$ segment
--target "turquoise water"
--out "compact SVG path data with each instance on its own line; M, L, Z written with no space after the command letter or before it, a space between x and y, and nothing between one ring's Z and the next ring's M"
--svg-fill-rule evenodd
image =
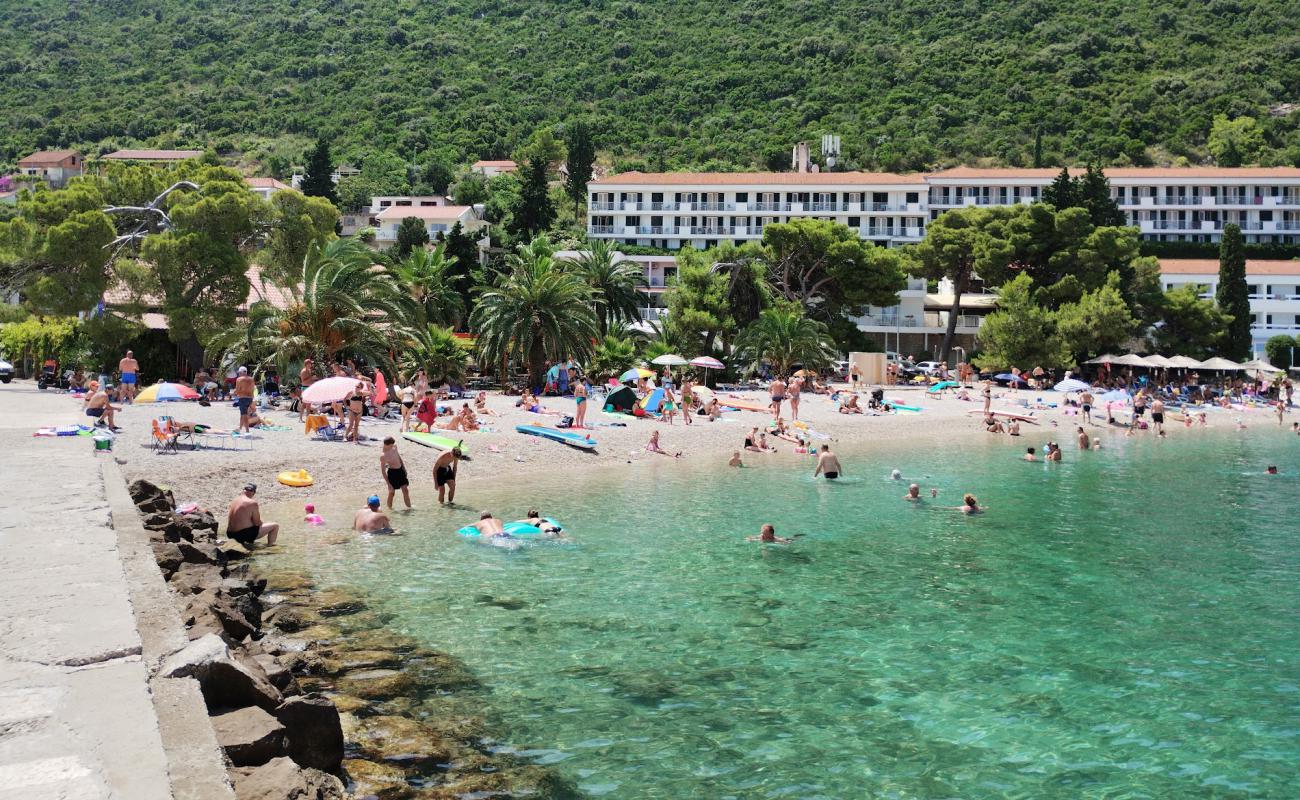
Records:
M1112 438L1106 451L1079 453L1067 446L1063 465L1018 462L1024 444L998 436L938 452L863 452L846 459L848 477L837 486L810 480L794 457L771 457L754 470L709 470L668 459L644 461L585 479L560 474L534 488L543 512L564 521L577 543L507 552L448 535L474 513L425 510L402 519L405 536L359 540L311 553L314 571L363 588L401 630L466 659L491 689L488 702L506 748L561 770L591 795L625 798L1093 798L1296 797L1300 758L1300 533L1300 438L1271 432L1177 431L1170 441ZM466 481L461 500L512 519L531 498L495 495ZM804 537L788 548L743 542L764 520ZM901 500L905 485L886 479L894 467L941 494L917 507ZM950 509L968 489L991 508L968 518ZM1266 462L1283 467L1279 477L1262 475Z

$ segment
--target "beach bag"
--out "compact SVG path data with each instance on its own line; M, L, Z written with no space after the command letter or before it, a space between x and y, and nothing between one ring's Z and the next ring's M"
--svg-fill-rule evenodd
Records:
M562 416L557 426L559 428L572 428L574 420L571 416L566 415Z

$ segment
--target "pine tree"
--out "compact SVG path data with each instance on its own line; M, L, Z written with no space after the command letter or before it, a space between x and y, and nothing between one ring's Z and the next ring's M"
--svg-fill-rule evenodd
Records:
M430 242L430 234L425 224L421 219L414 217L405 217L400 222L396 236L396 246L399 257L406 257L413 250L418 247L423 247Z
M1042 195L1042 201L1053 206L1058 210L1078 206L1076 185L1069 173L1068 168L1063 167L1061 171L1051 184L1044 188Z
M1238 225L1230 223L1224 226L1220 250L1219 284L1216 293L1216 301L1220 311L1233 317L1219 349L1222 356L1236 360L1248 359L1252 349L1252 316L1249 303L1249 292L1246 280L1246 262L1240 229Z
M477 281L473 274L479 267L479 247L473 237L465 233L460 222L457 222L445 237L445 258L453 263L452 272L461 278L457 283L466 311L466 319L473 306L474 296L471 289Z
M540 154L533 154L520 172L521 187L518 201L513 211L511 223L511 232L521 240L526 240L538 233L546 231L555 219L555 209L550 199L547 177L548 161Z
M591 180L596 153L589 126L580 120L574 122L567 127L565 137L568 173L566 180L566 192L578 208L586 196L588 182Z
M325 198L337 206L338 198L332 176L334 170L328 142L322 137L317 139L316 145L308 156L305 172L299 187L305 195Z
M1109 182L1100 166L1090 164L1082 177L1075 182L1076 202L1088 210L1092 223L1096 226L1122 226L1128 223L1118 204L1111 196Z
M1042 164L1042 126L1040 125L1035 128L1035 136L1033 156L1033 168L1041 168Z

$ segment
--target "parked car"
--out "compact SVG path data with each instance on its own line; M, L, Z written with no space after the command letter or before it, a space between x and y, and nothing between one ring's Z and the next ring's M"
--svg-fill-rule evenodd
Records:
M14 379L14 368L12 364L4 360L0 360L0 383L8 384Z
M938 375L941 366L941 362L931 361L925 361L916 363L915 368L919 373L932 377Z

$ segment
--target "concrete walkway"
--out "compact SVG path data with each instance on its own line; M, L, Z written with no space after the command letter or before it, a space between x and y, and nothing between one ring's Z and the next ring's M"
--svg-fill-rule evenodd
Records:
M88 437L32 438L38 426L69 424L77 419L78 407L70 397L38 392L30 382L16 382L0 387L0 592L0 796L8 800L160 800L175 797L143 644L131 598L140 591L138 575L129 583L103 475L105 465L120 483L111 455L95 455ZM193 697L184 713L194 714Z

